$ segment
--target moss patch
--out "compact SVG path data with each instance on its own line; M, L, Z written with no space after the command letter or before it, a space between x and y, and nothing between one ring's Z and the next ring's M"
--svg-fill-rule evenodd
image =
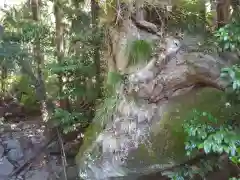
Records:
M163 113L159 115L158 119L155 120L151 126L157 131L152 133L151 139L150 137L149 142L151 143L147 143L140 145L138 149L132 152L130 152L126 167L128 170L134 169L138 170L148 168L155 164L165 167L171 165L180 163L188 159L186 155L184 141L185 143L186 134L185 134L182 126L184 122L192 112L194 108L200 111L205 111L210 113L218 119L220 124L230 118L234 118L239 117L238 107L225 107L226 100L223 92L210 88L205 88L197 91L194 91L185 95L174 98L168 102ZM78 154L77 159L78 164L86 151L96 139L97 135L102 131L102 125L101 121L97 121L90 126L85 134L85 141ZM200 121L204 121L207 119L200 119ZM96 152L91 152L94 154Z
M128 167L129 169L138 167L141 168L147 167L151 165L157 164L163 167L169 166L171 164L177 164L182 162L190 158L186 156L185 146L184 144L186 136L182 126L185 120L187 119L194 109L201 111L209 112L219 120L219 124L235 116L239 116L238 111L239 107L234 107L226 108L225 105L226 102L224 93L220 91L210 88L205 88L188 94L171 99L166 106L161 118L157 120L152 124L152 128L154 128L153 134L150 140L151 144L151 147L146 144L141 146L134 152L133 151L129 157L129 161ZM200 119L201 121L205 121L207 119ZM144 162L141 166L140 164L143 160Z
M84 153L88 150L97 138L99 134L103 131L104 126L108 123L111 118L111 115L116 112L115 111L116 107L120 100L118 96L115 94L111 96L107 98L106 98L102 104L100 104L99 108L96 113L95 117L93 121L87 129L85 133L84 134L84 142L80 149L78 155L77 153L76 160L77 164L79 163L81 158L85 155Z
M180 163L186 159L184 141L185 143L186 134L185 134L182 126L185 120L187 119L194 109L211 113L215 117L219 120L219 125L230 118L235 118L239 115L238 111L239 107L235 107L225 108L225 95L223 92L210 88L206 88L183 96L181 96L173 99L169 101L168 108L168 112L165 112L163 118L160 119L159 133L153 138L154 145L154 149L159 155L159 159L164 163L168 161L170 158L172 162ZM200 121L205 121L208 119L200 119Z
M80 159L84 156L85 151L87 151L87 150L96 139L99 134L102 130L103 129L101 124L98 122L94 122L96 123L92 123L88 128L85 134L84 135L85 139L84 137L84 142L79 151L76 157L76 162L77 164L80 163Z

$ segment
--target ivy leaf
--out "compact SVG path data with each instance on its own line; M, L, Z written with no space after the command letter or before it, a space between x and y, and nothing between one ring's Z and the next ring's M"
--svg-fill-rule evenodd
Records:
M216 140L219 145L222 141L224 137L223 136L219 131L218 133L217 133L213 136L214 140Z
M211 143L207 142L209 141L204 141L204 149L205 153L209 153L211 151L211 147L212 147Z
M219 145L217 144L213 144L212 147L213 152L218 152L219 149Z

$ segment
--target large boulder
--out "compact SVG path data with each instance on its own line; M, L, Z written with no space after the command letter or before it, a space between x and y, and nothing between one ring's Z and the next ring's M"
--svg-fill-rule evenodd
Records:
M122 109L119 109L118 113L123 115L113 120L115 121L109 123L107 129L101 129L101 124L93 124L88 130L86 135L89 139L84 143L89 144L79 154L77 158L80 169L80 176L84 179L104 179L124 177L123 179L135 179L144 174L148 174L179 163L183 162L189 158L185 155L184 144L185 138L185 134L182 127L183 122L192 111L195 108L202 111L207 111L211 113L221 120L226 120L233 114L237 112L237 109L232 108L230 112L225 106L225 100L224 93L218 90L211 88L205 88L192 91L186 95L175 97L168 101L155 107L155 108L138 103L131 104L131 103L122 104ZM101 132L98 134L95 132Z
M116 31L114 44L112 53L115 54L117 69L128 74L126 80L120 84L116 91L116 94L109 98L103 107L109 109L103 113L101 118L97 117L85 134L83 146L81 147L76 160L79 167L79 174L81 178L87 180L116 179L133 180L144 174L154 173L164 168L173 166L186 160L184 148L185 135L182 128L183 122L194 108L204 111L208 111L220 119L225 120L237 111L233 108L231 111L225 107L224 95L223 91L224 85L219 77L221 68L226 66L226 62L216 55L209 55L199 52L190 52L186 46L184 46L180 40L170 36L161 39L157 36L136 29L134 25L130 23L118 35ZM149 60L147 64L136 65L136 67L127 67L128 59L124 53L124 49L128 40L133 40L136 39L146 39L155 42L160 47L155 49L155 55ZM191 45L193 48L193 41Z

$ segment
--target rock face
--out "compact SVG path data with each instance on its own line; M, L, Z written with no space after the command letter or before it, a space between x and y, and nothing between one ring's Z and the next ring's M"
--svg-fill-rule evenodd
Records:
M102 122L97 120L89 128L85 136L85 141L76 159L79 166L79 174L81 178L86 180L129 179L133 180L142 175L156 172L166 167L170 167L187 159L185 155L184 146L185 135L182 128L183 121L192 110L194 108L212 113L221 119L227 119L230 115L224 104L224 94L221 90L225 87L219 78L221 67L226 66L226 62L216 55L209 55L199 52L192 52L193 44L191 41L191 51L179 40L173 37L167 37L163 40L156 41L159 46L164 46L165 52L160 52L156 47L156 56L152 57L147 65L140 65L141 68L130 68L123 65L118 68L124 72L130 72L126 82L122 83L118 89L116 95L117 102L108 106L116 108L112 115L105 118ZM120 40L116 43L114 52L118 52L116 57L117 65L120 61L124 62L123 54L121 50L124 49L122 42L126 38L135 38L136 28L132 24L122 32L122 41ZM155 41L156 36L147 34L139 30L138 38L146 39Z
M8 175L13 171L14 167L7 159L6 157L5 157L1 159L0 168L0 175L3 176L3 177Z
M188 114L191 113L193 108L196 108L203 111L208 111L220 118L227 119L230 115L226 113L230 110L225 108L224 99L224 95L221 91L211 88L203 88L184 95L173 98L169 101L155 107L138 104L130 105L127 103L119 106L128 109L128 111L121 109L122 114L115 119L108 126L108 129L102 130L99 136L95 136L93 131L93 135L97 140L93 142L85 152L84 157L79 158L80 176L84 179L107 179L111 178L124 177L123 179L137 179L139 176L157 171L162 169L182 162L187 160L184 149L184 145L185 135L182 128L182 122L186 119Z

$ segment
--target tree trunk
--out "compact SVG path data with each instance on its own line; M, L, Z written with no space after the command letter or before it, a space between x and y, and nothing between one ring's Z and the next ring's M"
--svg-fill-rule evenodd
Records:
M96 82L95 86L96 90L96 97L99 97L101 93L100 88L100 83L101 79L100 72L101 74L100 65L100 45L98 36L97 39L95 37L94 43L93 41L95 47L94 48L94 61L96 73L95 78L96 76ZM98 16L98 11L99 7L97 2L95 1L97 0L91 0L91 12L92 20L93 36L94 36L98 33L98 20L97 22Z
M2 93L5 93L6 91L6 83L7 73L7 69L5 65L2 65L1 70L1 89Z
M200 12L201 24L200 23L201 27L205 33L207 21L206 16L206 11L205 2L206 1L202 0L200 2L200 10L199 14Z
M217 5L217 18L218 28L219 28L227 24L229 20L230 14L230 0L218 0Z
M56 0L54 3L54 11L55 19L56 25L55 23L56 35L56 46L57 52L56 52L58 63L61 67L63 65L64 51L64 26L62 21L64 16L63 11L61 6L61 2ZM70 105L68 97L65 97L60 99L60 108L70 111ZM59 96L61 97L64 95L63 90L64 83L63 82L63 73L59 72L61 73L58 73L59 87Z
M36 90L38 98L40 102L41 107L42 119L45 123L46 122L49 120L49 114L48 107L46 102L46 98L47 99L45 86L43 78L43 74L42 69L44 64L44 60L42 54L41 55L40 40L40 36L37 34L34 41L34 56L37 62L37 75ZM40 6L40 0L31 0L32 17L35 23L39 23L38 22L40 18L40 9L39 4Z

